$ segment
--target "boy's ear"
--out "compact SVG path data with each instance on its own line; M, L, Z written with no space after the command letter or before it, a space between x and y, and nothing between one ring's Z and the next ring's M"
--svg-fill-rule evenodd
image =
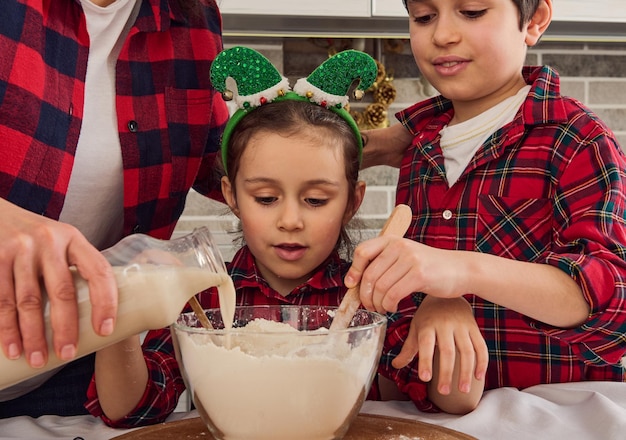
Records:
M227 204L233 213L239 218L239 211L237 207L236 198L234 192L234 187L231 183L229 178L226 176L221 177L221 188L222 194Z
M539 40L548 27L551 22L553 10L552 7L552 0L540 0L538 7L530 21L526 26L526 40L525 38L526 45L530 47L536 45Z
M354 195L354 201L352 205L347 207L344 215L343 224L344 226L349 223L356 213L360 207L363 202L366 184L362 181L358 181L355 188Z

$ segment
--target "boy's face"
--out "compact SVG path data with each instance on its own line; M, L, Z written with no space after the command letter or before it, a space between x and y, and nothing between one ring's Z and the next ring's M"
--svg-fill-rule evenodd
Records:
M445 97L452 100L455 108L455 122L461 122L484 111L516 93L525 84L521 74L528 44L535 44L529 39L526 25L520 32L519 25L519 12L512 0L408 0L407 5L409 13L411 48L418 67L427 80Z

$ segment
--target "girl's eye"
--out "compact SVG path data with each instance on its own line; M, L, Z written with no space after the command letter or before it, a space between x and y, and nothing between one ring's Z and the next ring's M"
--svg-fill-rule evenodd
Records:
M268 196L266 197L255 197L256 204L257 203L258 203L262 205L269 205L276 201L277 199L276 197Z
M462 14L471 19L475 19L479 18L483 16L487 13L486 9L482 10L477 10L461 11Z
M317 207L324 206L328 201L327 199L309 198L307 198L306 201L310 206Z

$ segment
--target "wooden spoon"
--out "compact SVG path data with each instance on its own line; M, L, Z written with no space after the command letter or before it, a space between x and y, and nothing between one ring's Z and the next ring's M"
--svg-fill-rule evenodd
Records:
M211 323L208 319L205 313L196 296L192 296L188 302L192 309L195 315L198 319L202 326L206 329L214 329Z
M359 294L360 283L347 291L334 317L330 327L331 331L344 329L348 327L354 315L361 304ZM406 232L412 220L412 212L409 206L401 204L396 206L381 230L379 236L388 235L402 237Z

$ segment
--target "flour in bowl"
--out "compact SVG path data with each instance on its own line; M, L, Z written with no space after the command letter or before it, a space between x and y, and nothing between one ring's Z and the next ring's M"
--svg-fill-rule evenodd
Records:
M177 340L182 356L187 382L209 428L221 438L229 440L290 440L301 438L312 440L328 440L341 436L362 404L378 362L382 332L372 329L355 343L355 333L345 332L329 335L326 329L311 331L299 331L286 324L257 318L242 328L237 328L227 333L229 348L221 346L227 335L186 332L176 329Z

